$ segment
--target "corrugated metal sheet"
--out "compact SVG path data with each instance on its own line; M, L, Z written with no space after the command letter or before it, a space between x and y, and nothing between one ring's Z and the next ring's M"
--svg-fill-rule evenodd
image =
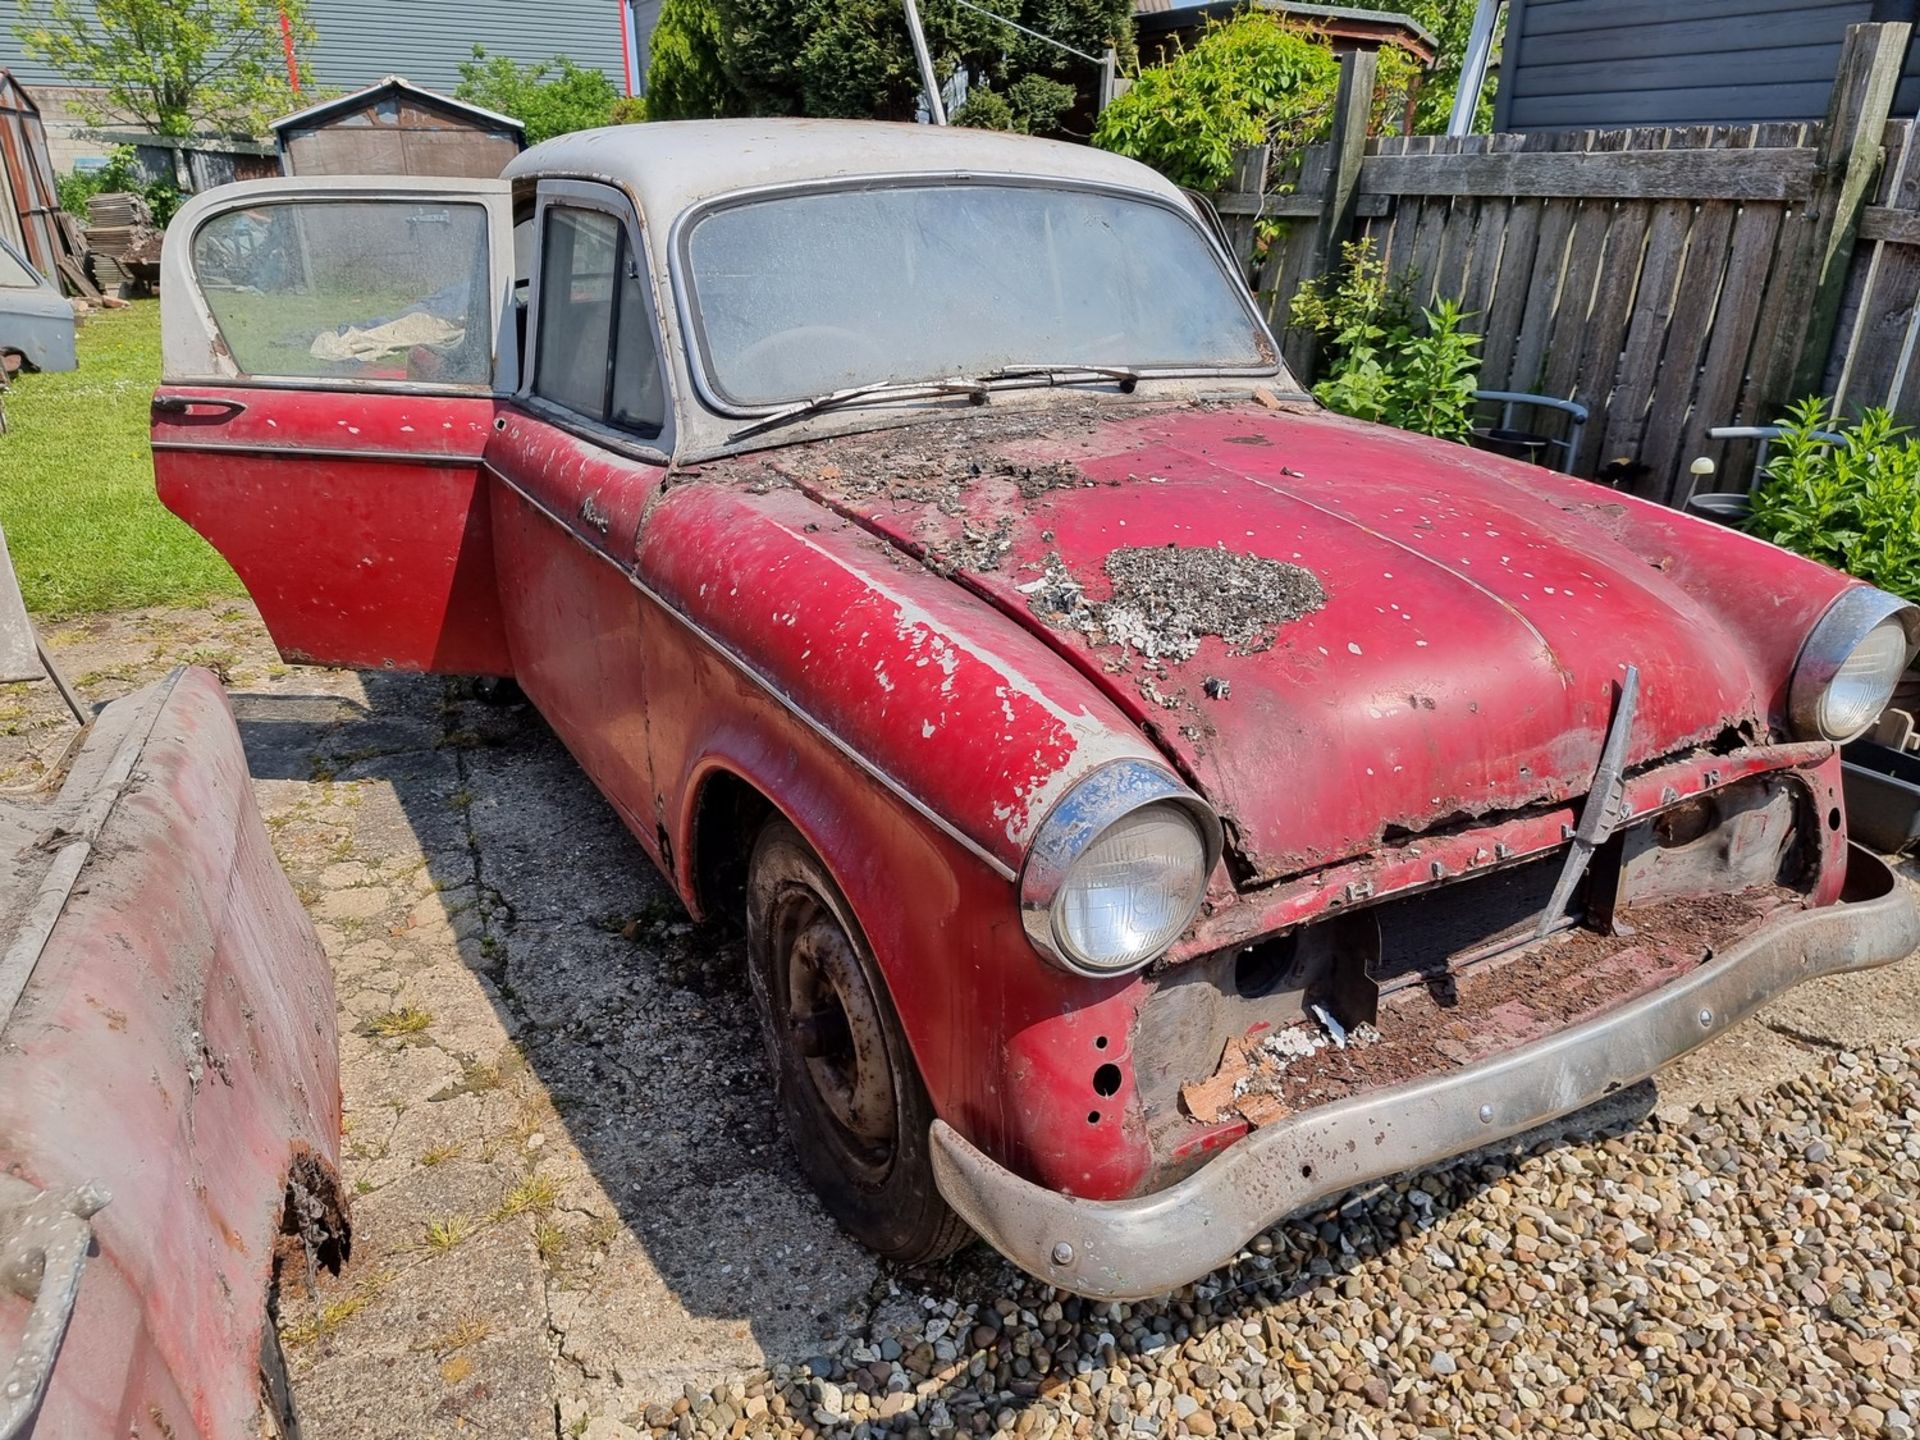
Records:
M1816 120L1824 117L1846 27L1870 20L1872 0L1511 0L1500 78L1496 129L1518 131ZM1920 101L1920 64L1911 52L1894 113L1911 117Z
M458 67L478 43L491 54L504 54L523 64L565 54L581 65L602 70L619 86L622 81L621 0L406 0L307 0L307 11L319 34L311 59L316 83L329 88L358 89L395 73L430 88L450 91L459 81ZM14 24L31 23L31 17L16 17L11 0L5 0L0 25L0 68L11 69L23 84L73 84L43 62L24 56ZM638 10L641 25L649 28L658 6L642 2ZM74 0L76 10L88 7L92 0Z

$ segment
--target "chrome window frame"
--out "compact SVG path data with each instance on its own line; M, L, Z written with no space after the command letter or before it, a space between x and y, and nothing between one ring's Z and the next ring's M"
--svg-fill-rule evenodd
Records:
M527 412L579 438L628 457L657 465L670 465L679 430L678 401L669 348L671 341L656 282L655 259L634 200L622 189L599 181L542 178L537 182L532 217L533 248L529 259L526 360L513 401ZM649 316L655 334L665 412L661 433L652 439L613 424L594 420L558 402L535 394L538 347L544 307L543 287L547 212L554 207L607 213L623 226L631 256L650 303ZM609 333L610 347L618 338Z

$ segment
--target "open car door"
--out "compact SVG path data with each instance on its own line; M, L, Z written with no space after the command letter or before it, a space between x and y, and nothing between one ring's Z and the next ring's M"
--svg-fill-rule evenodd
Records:
M197 196L176 215L165 238L162 285L164 380L153 401L152 440L158 496L226 556L250 591L284 658L326 664L490 674L510 673L500 620L481 457L494 422L494 397L517 385L509 189L503 181L327 177L234 184Z

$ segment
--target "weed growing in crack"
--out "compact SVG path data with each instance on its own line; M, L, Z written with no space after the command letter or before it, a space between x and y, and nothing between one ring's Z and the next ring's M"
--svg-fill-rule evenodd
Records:
M458 1143L434 1145L420 1155L419 1162L423 1167L433 1167L460 1156L463 1149Z
M424 1032L432 1023L433 1016L428 1012L409 1005L370 1017L366 1023L370 1033L380 1038L393 1039Z
M424 1243L428 1249L441 1253L448 1252L472 1237L477 1228L469 1217L458 1215L450 1215L427 1223L424 1234Z
M557 1186L549 1176L536 1174L528 1177L508 1192L494 1212L494 1219L502 1220L528 1212L543 1213L552 1209L558 1198Z

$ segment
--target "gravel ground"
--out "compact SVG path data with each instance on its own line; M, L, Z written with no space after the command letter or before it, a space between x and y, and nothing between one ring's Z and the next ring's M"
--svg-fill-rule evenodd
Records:
M900 1290L884 1308L899 1315L839 1355L759 1374L649 1410L643 1418L659 1434L938 1433L946 1428L1025 1435L1518 1436L1526 1432L1605 1436L1913 1435L1920 1402L1914 1353L1920 1282L1920 1048L1863 1056L1845 1051L1771 1092L1579 1144L1546 1143L1530 1153L1482 1158L1352 1199L1335 1211L1263 1235L1235 1266L1165 1302L1098 1306L1015 1280L990 1302Z
M798 1178L771 1110L736 943L688 925L633 844L535 716L477 706L456 681L294 669L276 663L248 607L108 616L56 627L51 639L84 692L105 700L191 657L229 680L268 828L335 964L357 1239L352 1264L313 1295L284 1295L281 1324L308 1440L494 1436L635 1440L641 1435L1012 1433L1053 1437L1583 1435L1914 1435L1920 1279L1920 961L1811 984L1609 1107L1554 1134L1371 1193L1263 1237L1233 1266L1167 1301L1109 1308L1056 1295L977 1247L932 1272L887 1272L834 1229ZM0 782L23 781L59 738L48 694L0 688Z

